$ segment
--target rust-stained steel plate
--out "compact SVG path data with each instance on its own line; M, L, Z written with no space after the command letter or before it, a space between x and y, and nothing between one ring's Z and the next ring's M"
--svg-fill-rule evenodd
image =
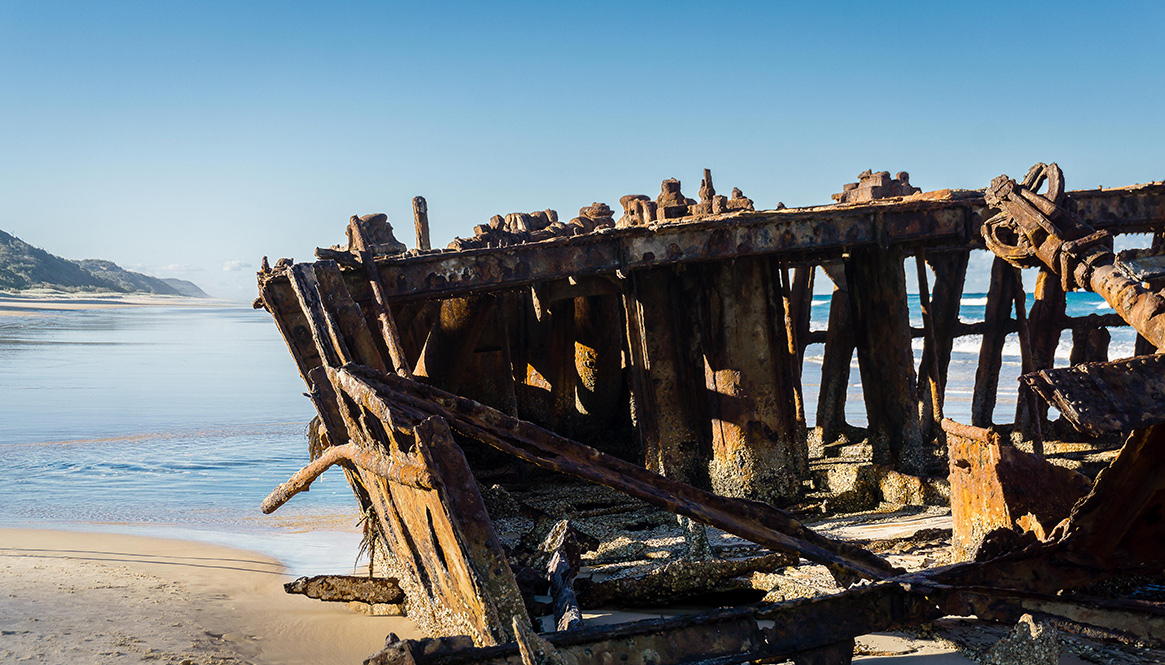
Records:
M1165 355L1151 355L1104 363L1085 363L1069 368L1042 370L1020 377L1045 400L1060 411L1078 431L1096 436L1114 432L1126 432L1165 422Z
M946 418L942 425L948 436L953 536L952 548L956 559L969 559L989 532L999 528L1030 531L1043 540L1057 523L1068 516L1074 504L1090 490L1091 483L1086 477L1074 471L1053 465L1043 459L1002 443L998 434L992 430L965 425Z

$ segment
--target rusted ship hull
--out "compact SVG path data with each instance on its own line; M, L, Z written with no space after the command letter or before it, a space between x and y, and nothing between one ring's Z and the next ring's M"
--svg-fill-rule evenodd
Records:
M741 194L717 198L707 171L699 203L683 198L676 181L665 181L660 198L625 197L621 220L597 203L565 225L551 212L497 217L451 251L428 251L426 205L416 203L419 252L401 254L382 215L351 219L348 246L320 250L317 263L280 262L259 274L260 298L286 340L320 416L322 445L313 464L274 492L263 509L273 510L333 463L342 465L406 596L409 613L436 641L392 643L376 662L528 662L556 656L583 663L612 648L652 663L734 662L789 655L799 662L848 662L856 636L954 613L1015 619L1017 607L1049 607L1048 594L1116 574L1160 568L1165 554L1130 537L1134 530L1156 533L1150 516L1162 503L1153 479L1158 420L1108 423L1110 433L1140 430L1096 483L1062 474L1015 473L1024 464L1041 470L1048 396L1056 391L1052 352L1062 330L1080 331L1081 358L1096 359L1093 329L1132 324L1150 345L1162 344L1150 289L1121 286L1098 249L1103 243L1060 246L1088 236L1165 230L1165 184L1035 196L1036 178L983 192L915 193L906 179L868 173L843 201L886 190L909 195L819 208L755 212ZM518 557L495 534L476 476L520 473L522 463L592 482L762 546L824 565L844 584L864 577L878 583L825 598L731 610L617 628L580 628L573 583L580 561L565 524L534 559ZM948 436L958 551L998 557L908 575L858 545L821 536L781 509L803 499L815 463L856 438L868 442L858 463L904 478L946 475ZM994 251L1016 262L993 230L1000 224L1030 231L1069 222L1072 236L1051 249L1042 235L1024 260L1047 259L1029 310L1017 269L997 258L983 323L962 324L957 315L969 253L983 250L983 217L998 208L985 236ZM1001 452L990 430L1004 339L1018 331L1030 389L1019 402L1014 435L1032 443L1031 459ZM946 373L955 337L983 335L970 429L942 420ZM1064 289L1090 285L1090 277L1122 316L1071 318L1064 316ZM826 344L815 429L808 429L801 376L806 345ZM555 623L566 631L536 637L526 582L532 573L549 585ZM843 420L850 361L856 353L863 386L869 426L858 430ZM828 329L811 333L809 311L816 266L834 282ZM1036 482L1064 487L1060 503L1024 503L1004 487ZM913 254L922 293L923 327L911 328L904 263ZM1095 610L1133 617L1151 634L1150 615L1123 608ZM1071 262L1073 247L1091 252L1078 260L1103 276L1086 275ZM1028 534L1028 540L991 540L992 529ZM922 362L916 366L911 342L923 338ZM1087 398L1060 393L1058 407ZM1150 304L1129 304L1129 292Z

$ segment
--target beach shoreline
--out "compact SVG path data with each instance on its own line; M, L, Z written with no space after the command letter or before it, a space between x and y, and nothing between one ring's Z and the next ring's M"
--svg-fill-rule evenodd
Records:
M406 638L420 636L409 620L399 617L372 617L354 613L341 603L327 603L285 593L281 585L291 579L280 561L255 552L199 542L109 533L0 528L0 663L135 663L147 660L176 664L247 663L258 665L292 665L327 662L358 663L381 648L389 631Z
M142 293L92 292L69 292L51 289L31 289L22 291L0 291L0 314L42 310L70 311L136 307L205 307L246 306L244 302L210 298Z

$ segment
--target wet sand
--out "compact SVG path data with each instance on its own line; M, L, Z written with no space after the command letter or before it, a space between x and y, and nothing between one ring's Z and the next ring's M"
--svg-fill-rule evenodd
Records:
M210 307L239 304L233 302L211 298L196 298L184 296L144 294L129 294L98 292L84 292L76 293L48 290L29 290L18 292L0 291L0 314L17 315L45 311L91 310L127 307L152 306L181 307Z
M176 665L358 663L381 648L389 631L404 637L420 637L409 621L398 617L370 617L350 612L344 604L323 602L285 593L281 585L290 579L278 561L252 552L194 542L112 534L0 528L0 663L172 663Z

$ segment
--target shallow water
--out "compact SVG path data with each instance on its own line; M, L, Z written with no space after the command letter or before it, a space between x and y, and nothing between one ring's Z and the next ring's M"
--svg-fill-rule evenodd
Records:
M303 428L314 413L291 358L267 313L243 306L223 307L139 307L70 311L0 312L0 457L0 523L13 526L100 529L192 538L256 549L285 560L295 572L341 572L351 568L359 540L355 503L341 473L329 471L306 492L269 517L257 510L264 496L309 460Z

